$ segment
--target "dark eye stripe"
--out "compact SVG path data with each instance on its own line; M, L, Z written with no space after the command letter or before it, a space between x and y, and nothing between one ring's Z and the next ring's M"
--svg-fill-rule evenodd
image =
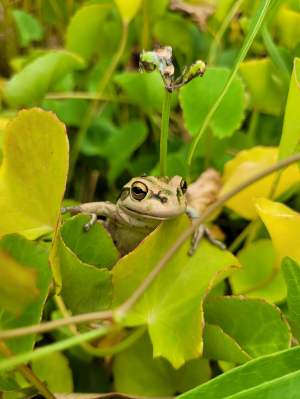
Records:
M118 199L122 200L122 201L126 199L130 193L130 189L128 188L123 188L120 194Z

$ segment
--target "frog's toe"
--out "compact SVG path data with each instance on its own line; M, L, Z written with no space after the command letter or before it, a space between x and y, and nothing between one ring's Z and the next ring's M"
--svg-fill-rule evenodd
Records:
M95 214L90 214L90 218L89 222L86 223L83 227L84 231L88 232L91 228L97 221L97 215Z

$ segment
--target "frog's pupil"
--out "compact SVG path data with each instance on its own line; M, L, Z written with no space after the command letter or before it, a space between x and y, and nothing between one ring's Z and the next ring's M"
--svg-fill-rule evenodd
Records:
M132 187L131 190L133 198L137 200L141 200L145 198L147 194L148 191L147 186L140 182L136 182Z

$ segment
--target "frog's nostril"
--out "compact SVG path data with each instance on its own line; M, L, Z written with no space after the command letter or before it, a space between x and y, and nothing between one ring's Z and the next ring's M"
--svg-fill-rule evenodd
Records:
M164 203L168 202L168 198L167 197L163 197L161 196L159 197L161 202Z

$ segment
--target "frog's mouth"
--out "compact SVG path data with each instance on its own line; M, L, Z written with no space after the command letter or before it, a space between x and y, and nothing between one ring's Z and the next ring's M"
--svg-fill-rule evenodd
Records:
M122 207L128 212L134 215L138 215L145 219L148 219L162 221L172 218L174 218L183 213L178 213L178 215L174 214L170 215L165 215L164 217L160 216L156 216L149 214L148 214L143 211L144 212L140 212L135 209L131 209L130 207L126 206L123 205Z

